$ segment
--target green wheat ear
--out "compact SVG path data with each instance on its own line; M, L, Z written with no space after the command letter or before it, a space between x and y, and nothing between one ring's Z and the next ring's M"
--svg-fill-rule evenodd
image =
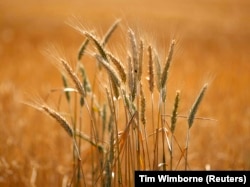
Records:
M180 91L178 91L180 90L176 91L176 95L175 99L174 106L172 113L171 122L171 130L172 134L174 133L176 125L178 112L177 112L179 104L180 98Z
M63 75L62 74L62 79L64 87L64 88L68 88L68 85L66 77ZM69 101L70 103L70 95L68 91L65 91L65 95L68 103Z
M80 61L82 58L84 54L85 50L86 49L89 42L89 40L87 37L81 46L78 53L78 60Z
M203 98L208 85L207 82L202 88L194 103L191 108L188 118L188 123L189 129L192 127L195 116L199 106Z

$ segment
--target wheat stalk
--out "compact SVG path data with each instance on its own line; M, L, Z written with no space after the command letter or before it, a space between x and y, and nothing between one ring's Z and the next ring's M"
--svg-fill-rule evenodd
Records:
M173 142L174 132L176 127L177 117L178 113L177 112L180 100L180 91L178 91L180 90L176 91L176 95L174 103L174 105L171 118L171 124L170 131L171 129L171 134L170 149L169 148L170 154L170 170L172 170L173 166Z
M195 101L192 106L189 114L187 119L188 123L188 128L186 140L186 147L185 154L186 152L185 163L185 170L187 170L188 160L188 150L189 146L190 132L190 128L192 127L193 123L196 113L204 95L207 88L207 82L202 88Z

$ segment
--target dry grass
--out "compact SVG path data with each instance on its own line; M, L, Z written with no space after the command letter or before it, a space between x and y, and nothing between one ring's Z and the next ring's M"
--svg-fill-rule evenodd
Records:
M0 48L0 81L0 109L1 113L0 130L0 183L4 186L63 186L72 176L72 142L70 137L52 120L45 115L34 110L20 103L28 91L30 97L38 94L57 110L71 122L70 114L75 108L68 107L62 88L61 73L56 70L40 52L47 46L47 42L55 44L66 56L72 69L76 70L77 53L85 38L64 23L73 14L79 16L81 23L89 30L96 29L96 36L103 36L117 16L121 17L126 29L126 22L136 34L147 40L153 47L157 47L159 60L163 62L168 53L170 39L176 38L176 49L168 77L168 83L166 113L170 115L173 109L176 95L176 90L180 89L180 102L178 108L179 114L186 116L204 82L211 81L196 116L207 117L217 119L217 123L205 120L195 120L190 132L188 156L188 165L190 170L197 169L202 170L208 167L217 170L249 169L250 165L249 158L250 148L248 144L249 138L249 105L250 101L248 88L250 66L248 62L250 58L249 53L250 28L247 19L249 15L249 1L211 1L203 0L199 2L193 1L187 3L180 1L160 1L151 5L150 1L145 1L145 6L141 7L139 2L128 3L124 1L114 2L110 0L101 6L97 6L91 1L83 3L76 1L69 6L67 1L50 1L45 1L39 5L31 1L26 1L27 6L22 6L17 2L7 1L1 3ZM124 57L127 51L122 49L121 44L127 41L121 36L126 36L124 29L119 28L111 36L106 46L119 61L128 61ZM82 141L82 159L83 169L90 169L94 166L87 165L92 161L87 155L93 154L101 157L101 153L84 141ZM187 125L187 119L179 116L174 132L182 149L185 147L186 129L180 128ZM94 70L89 75L89 82L97 81L93 88L97 89L101 82L94 76L97 70L88 55L84 55L82 61L91 63L84 63L84 68ZM93 114L97 115L99 107L103 105L102 101L107 95L104 87L100 87L103 91L96 95L101 99L88 100L96 110ZM146 113L147 123L157 120L157 110L151 110L152 106L148 104ZM91 137L95 129L89 129L90 120L83 115L84 122L80 130ZM110 104L102 109L101 117L97 121L104 118ZM144 82L143 90L148 98L148 83ZM87 172L83 175L87 182L91 179L92 174ZM147 68L145 64L143 79L147 76ZM173 157L173 163L178 163L179 157ZM89 113L85 107L81 113ZM174 150L179 150L178 146L174 144ZM184 166L184 158L179 166ZM152 143L153 138L150 138L148 144ZM93 47L86 52L93 52ZM111 142L100 142L105 145ZM156 102L152 108L158 107ZM166 154L168 163L170 157ZM170 123L171 117L166 118ZM140 37L136 45L139 46ZM154 69L158 69L155 62ZM147 117L154 115L154 119ZM148 52L144 51L145 58ZM148 46L144 42L144 48ZM146 103L152 102L148 99Z

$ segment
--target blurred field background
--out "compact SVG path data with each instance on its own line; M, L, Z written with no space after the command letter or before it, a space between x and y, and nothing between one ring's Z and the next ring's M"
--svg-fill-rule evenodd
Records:
M168 84L170 105L171 109L176 89L181 89L181 115L190 108L199 90L205 82L210 83L197 115L214 119L218 121L196 121L191 131L189 165L191 170L203 170L207 168L214 170L250 170L250 91L249 87L250 75L250 0L189 0L158 0L152 1L126 0L109 0L105 1L89 0L47 0L41 1L31 0L17 1L11 0L0 2L0 186L62 186L64 177L71 172L72 156L70 148L71 143L65 132L47 116L21 103L22 100L27 98L27 94L44 97L48 94L50 89L62 87L60 74L57 70L42 53L48 44L54 44L63 50L66 56L74 59L84 38L66 23L71 17L77 17L83 25L89 28L94 28L102 35L117 18L121 18L121 24L130 26L154 43L163 54L167 54L169 42L173 37L177 40L177 51L174 57ZM113 41L117 45L119 50L119 41ZM32 182L33 176L36 175L36 180ZM119 29L116 33L122 33Z

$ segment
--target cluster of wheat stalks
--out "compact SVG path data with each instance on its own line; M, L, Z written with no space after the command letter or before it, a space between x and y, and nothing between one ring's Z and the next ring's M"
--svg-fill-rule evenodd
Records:
M189 131L193 124L197 110L207 88L207 83L203 86L195 101L186 117L187 121L187 134L185 146L182 149L175 137L175 129L178 117L178 108L180 100L180 91L176 91L176 96L174 102L173 109L167 120L166 103L168 74L170 69L175 48L175 40L171 41L168 53L165 62L161 62L158 56L156 49L141 38L137 37L134 31L130 28L127 29L127 38L128 44L124 46L127 52L126 57L116 56L108 48L106 44L117 28L120 24L120 20L116 20L112 25L105 35L100 39L93 31L89 31L80 25L74 25L74 28L80 32L85 38L80 48L77 58L76 67L73 68L66 59L57 55L53 54L55 65L61 70L63 81L63 93L65 93L65 100L71 108L71 113L64 116L62 112L55 109L44 102L31 104L36 108L46 113L56 120L72 139L74 166L73 164L72 180L68 181L70 186L132 186L134 179L134 170L174 170L178 167L178 163L173 162L174 143L178 145L178 149L181 153L181 157L179 160L183 159L185 163L183 169L188 170L188 164ZM89 82L88 72L85 68L85 63L91 63L83 61L84 54L95 60L96 66L93 80ZM85 155L82 147L87 145L89 145L91 150L89 155ZM83 163L82 157L89 159L88 167L85 167L86 163ZM155 94L159 100L155 108ZM89 132L84 132L85 126L89 126ZM152 131L147 131L149 124ZM142 78L146 73L147 79ZM146 88L149 94L146 94Z

